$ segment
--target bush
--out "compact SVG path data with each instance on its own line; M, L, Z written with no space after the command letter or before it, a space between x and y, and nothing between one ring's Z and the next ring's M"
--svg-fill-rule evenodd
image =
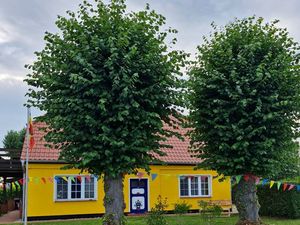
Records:
M215 220L216 218L221 216L223 210L221 206L204 201L200 201L198 202L200 209L200 215L204 223L208 225L212 225L215 224Z
M167 203L167 198L164 199L159 195L157 199L157 201L155 205L151 210L148 215L146 219L147 219L147 225L165 225L167 224L166 220L164 216L166 207L168 206Z
M183 202L178 202L174 204L174 213L177 214L181 215L184 214L188 213L189 209L190 211L191 205L186 202L187 201L181 201Z
M260 205L261 205L260 211L260 215L265 216L277 217L292 218L290 219L300 218L300 192L294 189L290 191L283 191L282 188L278 191L275 186L270 189L269 185L262 186L260 185L257 189L257 193Z

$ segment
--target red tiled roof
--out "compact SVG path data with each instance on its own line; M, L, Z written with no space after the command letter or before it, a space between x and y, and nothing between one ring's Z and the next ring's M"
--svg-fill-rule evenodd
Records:
M188 151L189 145L189 138L185 137L183 141L174 136L167 139L165 144L173 146L173 148L163 148L162 151L168 155L162 156L157 156L157 158L164 162L174 164L195 164L201 161L197 158L192 157ZM58 161L60 151L57 149L52 149L45 146L47 144L43 137L46 133L40 129L45 128L47 124L40 122L33 122L33 132L34 136L35 144L32 150L29 150L29 161ZM26 153L26 137L23 146L21 159L25 161ZM185 135L188 129L184 128L180 128L176 131L183 135ZM168 129L174 129L166 125L165 128Z

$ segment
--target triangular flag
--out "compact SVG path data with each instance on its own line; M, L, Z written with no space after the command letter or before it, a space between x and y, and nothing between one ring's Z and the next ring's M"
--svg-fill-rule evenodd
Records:
M138 172L137 175L137 177L142 178L144 175L144 173L142 172Z
M32 182L33 181L33 177L28 177L29 182Z
M275 182L271 180L270 183L270 188L272 188L272 186L273 186Z
M237 175L235 178L236 180L237 185L240 181L242 177L241 175Z
M255 179L255 183L257 186L260 182L260 179L261 178L257 177Z
M68 182L68 178L65 176L63 176L62 179L66 181L67 182Z
M262 184L263 185L265 185L268 181L268 179L263 179Z
M41 179L44 184L46 184L46 180L45 177L42 177Z
M53 183L53 178L52 177L48 177L48 181L51 183Z
M283 186L283 191L285 191L288 186L288 184L284 183Z
M17 188L17 186L20 187L20 185L18 181L16 180L14 183Z
M204 181L205 182L207 178L207 176L201 176L201 181Z
M23 178L22 178L18 180L21 185L23 185Z
M82 179L81 176L77 176L76 178L77 178L80 183L81 183Z
M35 177L34 180L37 185L39 182L39 178L37 177Z
M157 178L158 174L151 174L152 181L153 181Z
M250 177L250 176L251 175L248 174L244 175L244 179L247 183L249 181Z
M297 191L300 191L300 185L297 185Z
M75 178L72 176L70 177L71 181L75 183Z
M90 182L91 181L91 177L88 175L85 177L88 182Z
M288 191L292 190L295 186L296 185L290 184L290 188L289 186Z
M55 176L54 178L56 182L59 182L59 177L57 177Z
M279 191L281 184L282 183L278 181L277 184L277 188Z

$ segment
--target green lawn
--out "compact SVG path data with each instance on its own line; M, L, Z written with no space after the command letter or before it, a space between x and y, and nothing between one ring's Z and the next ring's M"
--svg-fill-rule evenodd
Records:
M189 216L184 216L180 218L177 216L167 216L168 225L208 225L208 223L202 220L199 215L187 215ZM76 220L60 222L56 222L30 223L29 224L37 225L41 224L42 225L99 225L101 220L99 219L93 219L89 220ZM300 219L296 220L273 219L269 218L262 218L264 223L271 225L300 225ZM212 223L209 225L233 225L235 224L237 220L237 216L233 216L229 218L226 217L218 218ZM143 217L129 217L128 220L128 225L146 225L145 218Z

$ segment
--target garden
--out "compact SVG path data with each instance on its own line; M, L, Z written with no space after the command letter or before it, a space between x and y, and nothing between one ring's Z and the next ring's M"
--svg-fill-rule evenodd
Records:
M168 225L209 225L207 224L216 225L230 225L235 224L238 219L238 216L224 217L216 218L212 224L212 222L204 221L203 220L200 215L193 215L177 216L169 215L171 216L166 216L166 220ZM50 225L99 225L99 219L93 219L89 220L83 220L61 221L48 222L28 223L37 225L41 224ZM300 219L293 220L291 219L278 219L274 218L262 217L262 221L267 224L272 225L300 225ZM128 225L146 225L146 217L128 217ZM181 223L178 222L181 221Z

